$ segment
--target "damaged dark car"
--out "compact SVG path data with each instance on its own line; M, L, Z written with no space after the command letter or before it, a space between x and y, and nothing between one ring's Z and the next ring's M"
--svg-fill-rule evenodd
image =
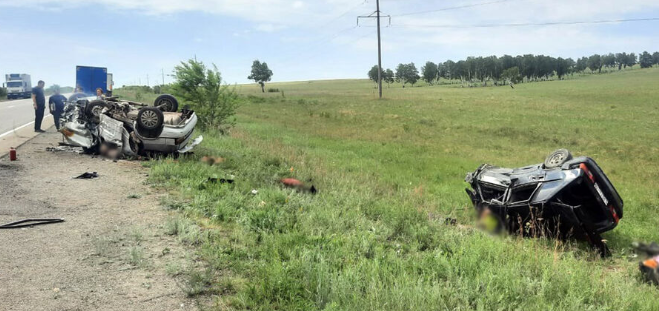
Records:
M480 218L486 215L497 221L497 229L529 236L544 235L559 238L573 238L589 241L604 256L609 256L609 250L600 235L615 228L623 216L623 201L614 187L597 163L589 157L573 157L567 149L560 149L549 155L543 163L512 169L483 164L475 171L467 174L465 181L472 187L466 190Z

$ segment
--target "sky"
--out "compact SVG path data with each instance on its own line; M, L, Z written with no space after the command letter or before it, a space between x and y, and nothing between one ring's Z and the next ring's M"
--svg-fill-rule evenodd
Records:
M45 80L48 85L74 86L76 65L106 67L114 76L115 86L170 83L173 68L182 61L192 58L217 66L227 84L246 83L254 59L267 62L273 73L273 82L350 78L366 78L368 70L377 63L377 41L375 19L362 19L357 28L357 17L375 12L376 0L54 0L0 0L0 73L29 73L33 80ZM380 0L382 15L391 15L391 22L383 18L382 39L383 67L395 69L396 64L414 62L419 69L426 61L441 62L450 59L456 61L471 56L534 54L576 58L597 53L659 51L659 20L617 23L511 27L471 27L481 25L659 18L659 0L454 0L440 1L418 0Z

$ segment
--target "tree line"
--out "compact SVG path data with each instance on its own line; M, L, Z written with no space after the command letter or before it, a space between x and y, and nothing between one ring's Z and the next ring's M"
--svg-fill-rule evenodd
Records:
M409 83L413 85L421 79L431 85L438 83L440 79L457 80L463 82L481 82L492 81L496 85L508 82L515 83L546 80L554 76L561 80L567 75L578 73L593 72L601 73L603 68L620 70L639 64L641 68L648 68L659 64L659 51L652 54L646 51L637 56L635 53L611 53L603 55L597 54L582 57L577 59L567 58L528 54L515 56L510 55L481 57L471 57L456 62L451 60L437 63L429 61L422 67L420 73L414 63L397 65L395 72L390 69L382 70L382 81L388 84L398 82L404 86ZM378 65L371 68L368 73L369 79L378 82Z

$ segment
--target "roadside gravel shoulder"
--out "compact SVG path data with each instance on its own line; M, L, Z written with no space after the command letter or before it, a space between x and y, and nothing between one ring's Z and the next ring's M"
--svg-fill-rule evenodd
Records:
M164 226L169 216L159 205L159 194L144 184L148 171L138 162L119 161L114 162L70 152L50 152L45 148L56 146L62 137L50 129L48 133L41 134L18 148L18 161L12 162L6 157L0 159L0 224L27 218L64 218L66 222L21 229L0 230L0 299L3 310L196 310L196 302L186 296L182 282L172 275L170 267L179 267L194 258L172 237L165 234ZM82 173L96 171L100 178L88 180L72 178Z

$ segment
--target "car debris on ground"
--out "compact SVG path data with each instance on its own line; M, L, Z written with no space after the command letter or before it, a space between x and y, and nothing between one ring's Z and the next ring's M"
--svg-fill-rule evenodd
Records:
M297 179L293 178L285 178L280 180L280 183L285 187L294 189L298 191L304 192L308 192L312 194L317 194L318 191L317 188L313 185L308 186L304 183Z
M589 241L604 258L611 254L600 234L615 229L623 215L623 201L614 187L602 170L593 159L586 157L573 158L569 150L561 149L549 155L543 163L512 169L483 164L475 171L467 174L465 181L470 184L471 189L466 189L480 219L491 219L491 229L526 236L544 236L560 238L573 238Z
M0 229L13 229L29 227L40 225L50 224L64 222L64 219L25 219L23 220L17 221L1 225L0 224Z
M639 263L639 268L643 277L647 282L655 285L659 285L659 244L654 242L649 244L641 243L636 243L633 245L637 252L643 253L647 258Z
M203 141L202 135L191 141L191 137L197 123L197 117L194 111L187 109L178 110L179 104L175 97L167 94L158 96L152 106L142 103L120 100L116 97L108 97L101 99L80 94L74 94L68 99L60 120L61 127L60 131L63 135L68 145L82 147L86 153L99 154L112 159L125 157L131 158L152 153L179 154L188 152Z
M99 177L98 173L96 172L91 172L93 173L87 172L84 173L74 178L75 179L91 179Z

